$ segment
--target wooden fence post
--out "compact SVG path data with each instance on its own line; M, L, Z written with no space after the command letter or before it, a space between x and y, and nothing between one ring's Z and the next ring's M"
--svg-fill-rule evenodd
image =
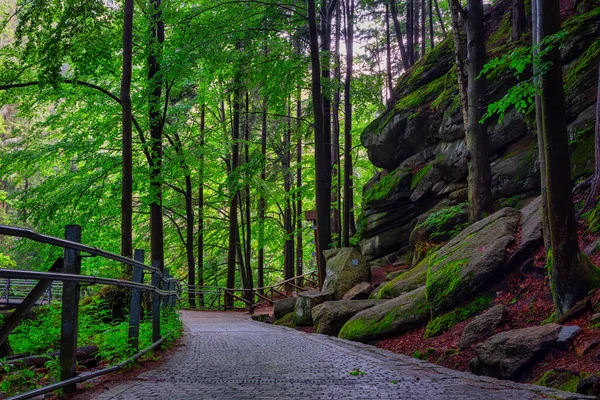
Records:
M61 373L61 380L66 380L74 377L76 373L76 364L78 324L79 283L65 281L63 284L61 326L60 357ZM81 268L81 264L80 251L66 248L64 251L64 272L70 274L80 274ZM81 243L81 227L77 225L66 225L65 236L66 240ZM76 384L72 384L64 387L65 393L73 393L76 389Z
M139 331L141 315L141 289L136 289L132 289L130 308L130 317L129 334L128 338L129 344L133 349L138 350L139 344ZM138 266L133 266L133 282L139 283L143 283L143 270ZM144 261L144 250L136 249L134 253L134 260L143 263Z
M152 339L153 342L160 340L161 336L160 327L161 323L160 319L161 319L160 315L161 311L160 302L161 298L160 294L153 290L152 295L152 332L153 330ZM161 287L161 278L158 271L153 273L152 274L152 284L155 288L160 289ZM153 266L158 270L159 263L154 261Z

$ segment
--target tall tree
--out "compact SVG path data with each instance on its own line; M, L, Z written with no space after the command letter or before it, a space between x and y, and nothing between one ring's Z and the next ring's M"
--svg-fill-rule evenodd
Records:
M321 89L321 67L317 27L315 0L307 0L309 33L310 40L311 74L311 84L314 115L315 151L316 199L317 227L317 239L316 243L319 272L319 283L321 287L325 278L325 261L323 252L328 246L331 240L330 215L331 162L330 143L331 139L330 132L330 121L325 119L325 111Z
M341 12L340 1L337 1L335 13L334 68L334 89L332 105L332 141L331 148L332 170L332 231L336 236L336 243L337 247L341 247L342 238L341 237L341 223L340 219L341 215L341 177L340 154L340 113L339 113L341 101L340 87L339 83L341 79L341 61L340 50L341 28Z
M346 73L344 83L344 114L345 118L344 129L344 200L343 223L343 246L348 247L350 244L350 237L355 231L353 209L353 192L352 137L352 114L351 83L353 71L353 48L355 7L354 0L345 0L346 22Z
M294 227L292 219L292 200L291 193L292 185L291 162L291 100L288 98L287 111L286 126L284 130L284 135L283 146L281 154L285 196L284 223L284 227L286 234L284 249L284 280L291 279L294 273L294 237L293 235Z
M296 276L299 276L303 274L303 231L302 233L303 219L302 190L302 143L303 145L301 130L302 105L301 100L301 91L299 87L296 99L296 122L297 120L296 131L297 140L296 147L296 236ZM300 278L296 283L298 286L302 286L303 282Z
M485 122L481 122L487 106L487 95L485 78L479 76L486 62L485 33L483 14L483 0L468 0L466 11L457 0L452 0L463 20L466 34L467 48L467 62L466 66L467 76L467 132L466 136L468 155L468 172L470 220L475 221L479 220L493 212L493 200L491 192L491 183L492 177L489 156L489 139Z
M512 0L511 8L512 24L512 40L519 40L527 28L527 23L525 9L525 0Z
M120 94L122 113L122 158L121 211L121 255L129 258L133 257L133 196L132 192L133 182L132 125L132 113L131 92L133 41L133 22L134 4L133 0L125 0L124 5L123 40L123 64ZM128 274L132 272L127 268Z
M427 28L426 17L427 13L426 4L426 0L421 0L421 53L422 57L424 57L426 53L426 42L427 44L426 35Z
M262 190L258 202L258 245L257 268L257 285L259 288L263 288L265 284L264 279L264 244L265 238L264 236L266 200ZM266 101L263 100L262 104L261 123L261 148L262 164L260 178L264 185L266 181L266 158L267 136L267 108ZM264 296L264 289L260 289L260 294Z
M204 205L205 155L205 124L206 108L204 103L201 107L200 124L200 144L199 165L198 172L199 176L198 183L198 245L197 249L198 255L198 266L197 287L201 290L204 285ZM199 291L198 298L199 306L204 308L204 295L202 291Z
M550 280L557 316L562 316L572 308L574 304L585 296L591 288L600 287L600 274L587 257L580 252L573 204L566 118L566 108L562 72L561 54L558 45L548 48L543 45L541 51L546 53L542 60L551 64L541 80L541 99L542 121L545 150L547 195L550 237L552 249L552 267L550 271ZM560 30L560 7L559 0L539 0L538 6L539 22L539 39L543 43L544 38L552 36Z
M396 0L390 0L390 5L389 5L392 17L394 28L400 51L401 59L404 70L408 70L410 65L406 49L404 45L402 32L397 9ZM347 3L346 7L350 6ZM348 12L346 9L346 15ZM353 4L351 5L353 8Z
M384 17L385 21L386 37L386 67L388 99L388 107L392 107L394 99L394 87L392 74L391 57L391 49L389 15L389 4L386 3L385 15Z
M414 2L418 0L408 0L406 4L406 15L407 37L407 47L408 63L409 67L413 65L415 61L414 50L415 45L414 36Z
M163 120L163 107L161 103L163 80L160 62L164 40L164 23L162 15L162 0L150 0L150 38L148 62L148 82L149 86L148 103L149 122L151 135L150 149L152 162L151 164L150 183L152 199L150 205L151 247L151 264L162 271L164 267L164 240L162 208L163 195L162 190L162 162L163 150L162 146Z

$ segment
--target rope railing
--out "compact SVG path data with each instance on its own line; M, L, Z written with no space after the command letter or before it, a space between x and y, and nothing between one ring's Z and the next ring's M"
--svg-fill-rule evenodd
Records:
M64 257L57 259L48 271L39 271L8 269L0 269L0 279L5 278L4 294L9 296L11 282L19 283L21 289L29 287L29 292L18 304L15 310L6 320L0 331L0 346L5 342L24 317L39 300L57 281L62 283L61 300L62 304L60 350L61 381L41 388L17 395L10 399L28 399L61 388L67 393L75 391L77 383L120 369L161 344L164 339L161 335L161 308L173 309L176 301L181 298L182 285L175 278L170 277L167 267L162 271L158 268L144 264L144 250L135 250L134 260L80 243L81 235L81 227L72 224L66 227L65 239L40 234L29 229L0 225L0 235L20 237L41 243L64 248ZM138 351L141 316L141 291L151 292L152 324L152 345L117 365L108 368L79 375L76 374L76 360L79 302L80 289L86 285L108 285L131 289L129 332L129 347ZM132 267L133 275L132 280L113 278L108 278L81 274L82 252L119 262ZM144 272L150 272L151 284L144 283ZM38 281L35 285L22 283L29 282Z

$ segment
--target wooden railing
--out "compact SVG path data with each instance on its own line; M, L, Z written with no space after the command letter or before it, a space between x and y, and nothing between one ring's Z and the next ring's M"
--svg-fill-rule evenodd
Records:
M202 309L223 310L227 310L227 297L230 297L229 302L240 305L253 311L254 307L261 301L272 305L276 299L283 298L292 297L294 292L299 292L312 289L318 287L318 275L317 271L311 271L304 274L264 287L249 289L232 289L213 286L203 286L182 284L182 293L187 294L182 300L182 307L190 307L190 298L195 299L196 307Z
M181 293L181 287L177 280L169 277L168 271L144 264L144 250L135 250L134 260L93 247L81 244L81 226L71 225L66 226L65 239L48 236L26 229L9 226L0 225L0 235L26 238L41 243L64 248L64 256L57 259L47 272L9 269L0 269L0 278L8 280L22 279L38 281L20 302L15 310L6 320L0 331L0 345L5 342L24 317L55 282L62 282L61 300L62 304L60 350L61 381L47 386L12 397L13 400L32 398L54 390L63 388L66 393L76 390L76 384L122 368L161 344L164 339L161 335L161 308L168 310L172 309ZM76 374L76 359L80 289L82 282L92 286L97 284L118 286L131 289L129 336L129 346L138 351L141 314L141 291L152 293L152 345L117 365L88 373ZM81 274L82 253L101 257L130 266L133 270L133 280L107 278ZM151 274L151 282L144 284L144 272Z

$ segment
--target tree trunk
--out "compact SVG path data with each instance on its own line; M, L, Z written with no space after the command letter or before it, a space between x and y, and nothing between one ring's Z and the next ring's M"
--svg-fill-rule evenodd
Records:
M195 268L194 243L194 222L193 199L193 193L192 182L189 169L186 169L185 183L186 187L185 192L186 214L186 251L188 267L188 284L193 286L196 281ZM188 298L191 309L196 307L195 294L193 287L188 290Z
M336 243L337 247L341 247L341 223L340 219L341 215L341 183L340 150L340 126L339 111L341 100L338 82L340 81L341 71L340 48L341 26L340 4L338 0L336 8L335 48L334 53L334 70L335 90L332 105L332 143L331 147L332 167L332 182L336 182L332 186L332 233L336 235Z
M521 37L526 30L527 26L526 16L525 11L525 0L512 0L511 12L512 16L512 40L515 41L521 38Z
M413 2L417 0L407 0L407 14L406 18L407 32L407 49L408 61L409 67L413 66L415 61L414 52L414 33L413 6Z
M284 281L293 278L294 270L294 243L292 215L291 188L292 183L291 168L291 111L290 100L288 100L287 115L287 125L284 134L282 157L285 198L284 223L284 228L286 232L286 239L284 245Z
M553 297L558 318L566 313L594 287L600 286L600 280L597 268L592 265L588 258L580 253L579 249L573 203L566 118L566 110L560 50L555 45L542 60L552 63L541 82L542 121L546 161L546 175L550 237L552 248L552 266L550 270L550 279ZM539 41L560 31L560 6L558 0L540 0Z
M396 5L396 0L390 0L390 9L392 17L394 28L400 51L402 64L404 70L408 70L410 66L407 53L403 42L403 38ZM350 6L354 7L354 4L350 5L346 5L346 8ZM347 17L348 19L348 10L346 10Z
M312 74L312 96L314 112L315 150L316 200L317 226L317 254L319 274L319 283L321 288L325 277L325 260L322 251L328 247L331 238L330 229L330 164L328 158L330 158L330 137L327 137L327 132L321 93L321 72L316 17L315 0L307 0L308 10L308 19L310 39L310 50Z
M132 41L134 3L133 0L125 0L124 7L123 40L123 67L120 94L122 113L122 171L121 226L121 255L128 258L132 258L133 254L132 222L133 214L133 208L132 204L133 200L132 189L133 182L132 161L132 114L131 95L132 63L132 55L133 39ZM126 277L132 276L132 267L124 265L124 273Z
M353 206L353 182L352 178L353 174L352 157L352 119L351 84L353 69L353 49L354 27L354 13L355 7L354 0L346 0L346 12L347 18L346 35L346 74L344 84L344 113L345 117L344 134L344 201L343 224L343 243L344 247L350 247L350 237L355 231L354 225Z
M541 186L542 220L543 242L546 249L550 249L549 224L547 206L546 174L545 155L545 146L543 138L543 127L541 105L541 98L537 92L535 96L536 118L536 125L539 165L541 178L540 182ZM532 45L534 53L534 57L537 56L539 41L539 7L538 0L532 0ZM538 71L534 71L535 81L539 83Z
M250 187L250 183L247 181L245 189L245 223L246 227L245 238L245 264L248 283L248 288L253 289L253 275L251 263L251 240L252 236L251 225L251 210ZM251 130L249 118L250 115L249 110L249 95L246 91L246 102L245 109L246 113L245 122L245 128L244 161L247 166L250 160L249 153L249 145L251 138ZM248 295L249 301L251 296L249 291Z
M201 108L200 137L199 175L198 208L198 274L197 281L198 289L201 290L204 285L204 215L204 181L205 137L205 105L203 104ZM198 298L199 306L204 308L204 294L199 291Z
M385 18L386 38L386 69L388 92L388 98L387 105L390 109L393 105L394 101L394 88L391 67L391 51L389 17L389 6L390 5L386 4Z
M435 46L434 39L434 27L433 6L433 0L429 0L428 5L429 6L428 10L429 18L430 46L432 50Z
M442 32L445 38L447 36L444 24L441 13L439 7L438 0L433 0L435 4L436 11Z
M259 288L263 288L265 284L264 279L264 225L266 202L264 195L261 193L258 203L258 246L257 269L257 285ZM261 154L263 161L260 178L264 183L266 180L266 153L267 131L267 116L266 101L263 101L261 132ZM264 295L264 290L262 289L258 292L262 295Z
M235 289L236 254L238 250L238 201L239 197L236 182L229 182L229 189L230 202L229 213L229 235L227 265L227 289ZM239 143L240 113L240 97L239 80L237 77L234 81L233 106L232 146L231 153L231 175L234 175L239 165ZM233 296L227 295L224 300L226 309L233 307Z
M413 63L420 59L419 49L420 39L420 0L413 0L413 16L414 22L413 20L414 51L413 49L414 55L414 59Z
M296 131L297 138L296 151L296 226L297 233L296 244L296 276L299 276L303 274L303 236L302 227L303 223L302 190L302 143L301 124L300 119L302 115L301 91L299 88L296 101L296 116L297 120ZM303 282L300 278L296 283L298 286L302 286Z
M160 12L162 0L150 0L151 16L150 22L151 40L148 62L149 67L148 82L150 87L148 100L149 106L149 118L151 134L151 156L152 162L150 176L150 183L152 198L150 205L151 255L151 264L162 271L164 267L164 245L162 211L162 153L163 107L161 106L162 84L160 61L164 39L164 23Z
M427 27L426 20L426 0L421 0L421 56L424 57L426 53L426 41L427 43L426 36Z
M483 15L483 0L468 0L467 11L462 11L465 26L467 41L467 76L468 116L467 129L468 171L470 218L472 222L478 221L493 212L493 200L491 192L491 182L492 178L489 157L489 140L486 123L480 123L487 107L487 101L486 80L479 75L486 62L485 33Z

